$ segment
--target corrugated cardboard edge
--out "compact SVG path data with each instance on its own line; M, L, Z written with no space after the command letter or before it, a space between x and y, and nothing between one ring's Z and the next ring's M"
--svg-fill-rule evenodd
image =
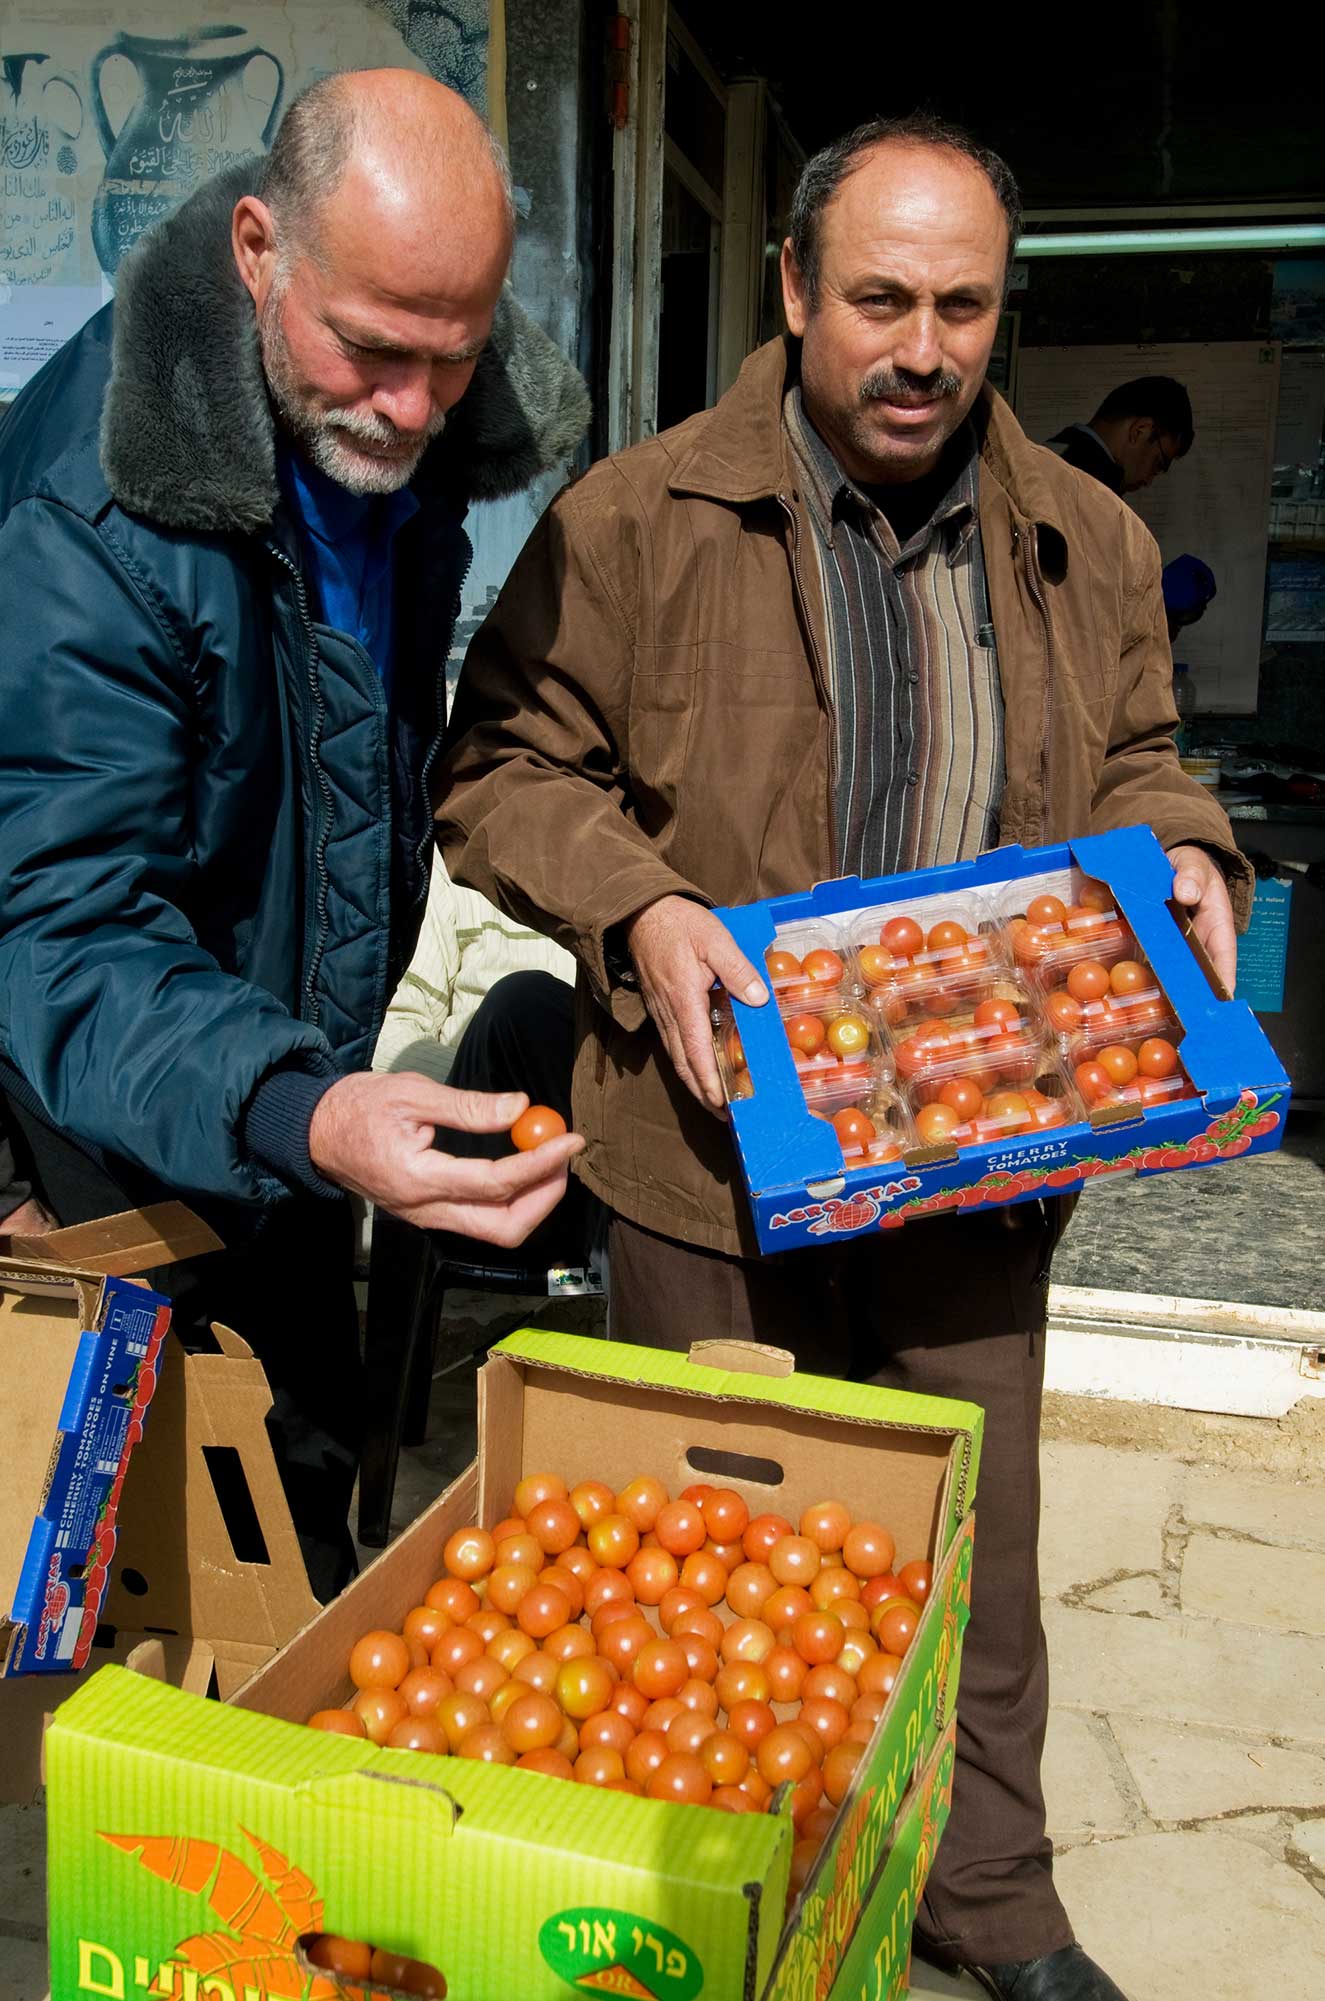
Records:
M11 1266L86 1277L127 1276L222 1249L222 1240L182 1202L171 1201L56 1230L44 1236L17 1235L0 1238L0 1274Z

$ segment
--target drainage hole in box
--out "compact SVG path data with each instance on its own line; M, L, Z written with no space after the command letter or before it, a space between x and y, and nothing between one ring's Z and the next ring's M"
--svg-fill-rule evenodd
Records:
M119 1578L120 1586L132 1596L146 1596L149 1588L147 1579L134 1567L122 1567Z
M203 1446L203 1454L236 1560L268 1565L270 1558L239 1452L234 1446Z
M737 1479L769 1487L780 1486L785 1478L783 1466L773 1460L727 1451L697 1447L687 1450L687 1463L696 1473L713 1474L726 1479Z

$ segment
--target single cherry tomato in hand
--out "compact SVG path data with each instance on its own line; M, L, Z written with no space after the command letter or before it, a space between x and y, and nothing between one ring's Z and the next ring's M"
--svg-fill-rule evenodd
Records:
M567 1130L566 1122L554 1109L543 1106L530 1106L516 1121L510 1131L511 1140L519 1151L531 1150L547 1141L564 1135Z

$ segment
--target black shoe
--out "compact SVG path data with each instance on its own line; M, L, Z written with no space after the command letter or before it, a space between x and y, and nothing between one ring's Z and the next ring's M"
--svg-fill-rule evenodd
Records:
M1080 1946L1074 1943L1049 1955L1026 1961L964 1968L998 2001L1127 2001L1121 1990L1085 1953Z

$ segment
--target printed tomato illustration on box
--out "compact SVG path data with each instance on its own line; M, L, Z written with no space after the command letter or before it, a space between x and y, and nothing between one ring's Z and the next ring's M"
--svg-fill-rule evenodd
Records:
M147 1990L157 1997L221 1994L239 2001L335 2001L336 1996L382 1997L396 1990L371 1979L360 1984L314 1971L300 1958L300 1948L323 1937L324 1901L309 1877L279 1851L244 1828L239 1830L256 1856L257 1870L240 1856L214 1842L188 1837L101 1833L100 1839L138 1860L141 1866L173 1888L203 1897L219 1925L183 1938L162 1962ZM435 1995L445 1995L445 1979L434 1969L418 1969L434 1975L428 1986ZM359 1948L368 1959L370 1948Z

